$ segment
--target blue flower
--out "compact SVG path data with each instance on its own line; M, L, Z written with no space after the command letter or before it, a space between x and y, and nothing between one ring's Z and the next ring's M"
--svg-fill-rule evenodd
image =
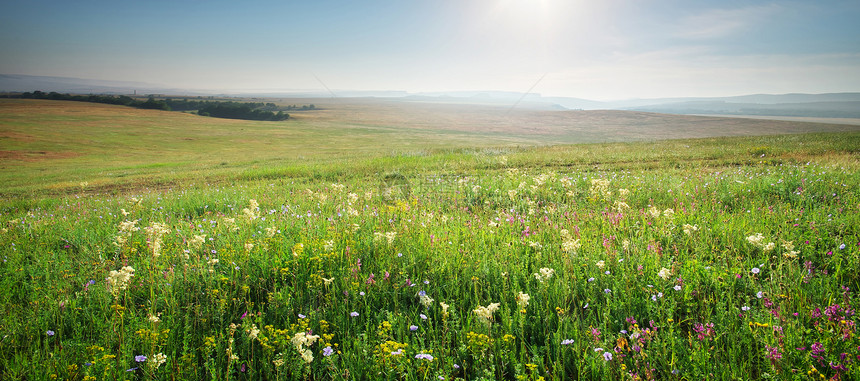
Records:
M141 362L145 362L147 360L147 356L143 355L138 355L136 356L135 357L135 361L140 363Z
M333 354L334 352L330 345L328 346L323 349L323 354L326 358L327 357Z

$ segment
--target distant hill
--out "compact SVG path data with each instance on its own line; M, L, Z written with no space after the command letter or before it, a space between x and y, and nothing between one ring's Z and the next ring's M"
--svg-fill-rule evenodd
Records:
M569 97L544 97L537 93L529 93L498 91L471 91L410 93L403 91L293 90L250 92L224 92L171 88L139 82L110 81L57 77L0 74L0 92L51 91L76 94L131 94L136 91L138 95L151 94L246 96L278 98L292 97L311 98L383 98L400 101L438 103L492 105L513 109L544 110L625 110L687 115L692 114L712 114L735 115L833 118L860 118L860 92L813 94L759 94L725 97L690 97L647 99L635 99L615 101L598 101Z
M620 107L625 110L680 114L714 114L737 115L758 115L804 117L860 118L860 93L829 93L825 94L800 94L768 95L764 94L718 98L700 98L681 100L652 100L650 104Z

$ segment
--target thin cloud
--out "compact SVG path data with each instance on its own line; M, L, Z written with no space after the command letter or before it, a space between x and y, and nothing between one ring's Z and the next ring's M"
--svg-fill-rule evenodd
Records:
M698 14L692 15L681 20L676 36L684 39L699 40L725 38L747 32L754 27L768 22L783 12L783 8L775 4L763 6L756 6L733 9L710 9Z

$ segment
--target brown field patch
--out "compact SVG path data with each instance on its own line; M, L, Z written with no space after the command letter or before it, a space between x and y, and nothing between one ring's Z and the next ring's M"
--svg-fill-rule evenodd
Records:
M0 150L0 159L5 160L13 160L29 162L58 159L66 159L76 157L81 155L80 153L72 152L62 152L40 151L27 151L5 150Z

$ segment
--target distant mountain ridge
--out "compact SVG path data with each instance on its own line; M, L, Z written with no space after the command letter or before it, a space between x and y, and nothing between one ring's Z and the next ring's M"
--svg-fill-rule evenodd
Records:
M22 92L38 90L49 92L84 94L132 94L205 95L284 98L372 97L406 101L472 104L488 104L511 108L553 110L567 109L582 110L622 110L677 114L712 114L804 117L860 118L860 92L812 94L799 93L781 94L757 94L723 97L689 97L600 101L569 97L544 97L539 94L503 91L470 91L410 93L396 90L385 91L323 90L241 91L214 91L171 88L140 82L97 80L60 77L0 74L0 92Z

